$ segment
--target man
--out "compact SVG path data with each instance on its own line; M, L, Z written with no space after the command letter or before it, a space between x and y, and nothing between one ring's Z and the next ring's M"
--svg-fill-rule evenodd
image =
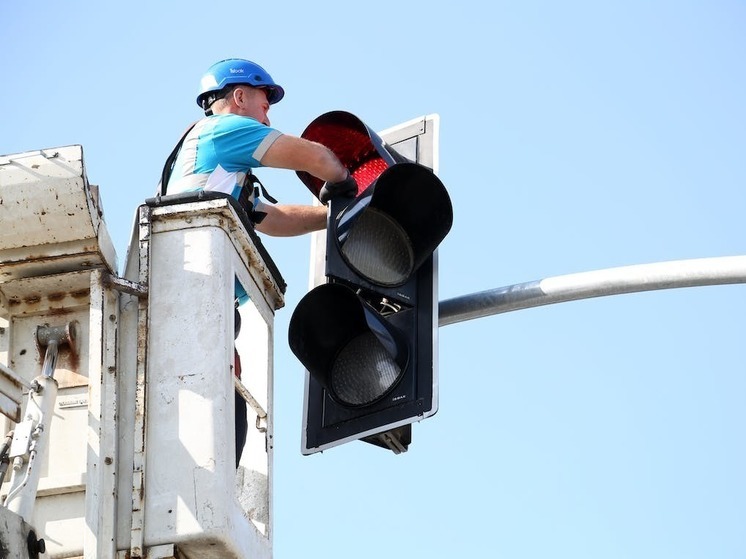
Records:
M185 136L167 183L167 194L198 190L219 191L240 199L245 178L251 169L263 166L305 171L326 182L321 194L322 203L335 195L355 195L357 187L349 172L331 150L320 144L282 133L270 127L268 113L270 106L280 101L284 95L284 89L275 83L267 72L257 64L244 59L227 59L214 64L202 78L197 103L205 111L206 117L197 122ZM326 209L320 206L290 205L270 206L260 201L253 189L253 185L248 185L253 192L244 192L257 215L256 230L266 234L276 236L292 236L323 229L326 223Z
M231 195L242 203L258 231L273 236L293 236L323 229L326 225L326 210L325 206L267 204L259 199L259 189L254 187L251 169L263 166L307 172L326 182L319 196L324 204L335 195L355 196L358 187L349 172L331 150L320 144L282 133L270 127L268 112L271 106L283 99L284 91L261 66L245 59L225 59L211 66L202 78L197 103L207 114L189 129L167 163L161 183L168 195L197 190L216 191ZM236 467L239 463L247 432L245 400L236 394ZM240 378L240 359L235 352L236 373ZM241 302L244 293L237 292L237 300Z

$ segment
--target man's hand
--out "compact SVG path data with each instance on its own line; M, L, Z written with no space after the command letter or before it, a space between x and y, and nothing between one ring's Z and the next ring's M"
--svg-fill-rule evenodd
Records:
M325 204L334 197L340 196L353 197L357 194L358 186L355 180L348 171L348 176L344 180L332 183L328 182L324 183L319 193L319 198L322 203Z

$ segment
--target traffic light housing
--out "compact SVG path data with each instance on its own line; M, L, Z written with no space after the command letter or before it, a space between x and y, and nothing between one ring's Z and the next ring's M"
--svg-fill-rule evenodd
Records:
M411 441L411 424L437 412L437 267L435 249L452 227L452 207L445 187L430 169L402 157L356 116L339 110L317 117L301 135L331 148L355 178L359 188L355 198L336 197L329 202L326 248L325 283L313 289L298 303L289 325L289 346L308 371L305 395L305 424L302 452L307 455L357 438L399 452L405 451ZM316 197L324 183L307 173L297 174Z

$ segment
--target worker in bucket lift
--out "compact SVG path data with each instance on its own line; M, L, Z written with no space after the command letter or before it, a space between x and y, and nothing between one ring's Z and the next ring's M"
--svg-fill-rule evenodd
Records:
M326 210L325 206L279 204L271 205L264 202L261 197L275 203L252 172L254 168L265 166L306 172L326 182L319 196L323 204L336 195L353 196L358 192L356 182L334 153L323 145L283 133L271 127L267 111L284 97L284 91L261 66L248 60L233 58L214 63L202 77L196 103L205 111L205 117L197 121L186 131L168 159L161 178L160 193L168 195L197 190L216 191L232 195L246 210L257 231L274 236L294 236L323 229L326 225ZM236 468L239 463L248 430L245 400L236 392ZM237 282L236 307L249 298ZM235 374L240 377L240 358L235 351ZM236 311L237 337L240 317Z

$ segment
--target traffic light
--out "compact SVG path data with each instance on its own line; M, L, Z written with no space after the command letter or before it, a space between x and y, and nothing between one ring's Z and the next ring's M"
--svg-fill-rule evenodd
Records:
M330 147L355 177L359 188L355 198L336 197L330 200L326 236L326 283L311 290L296 306L289 325L289 346L308 371L305 395L303 454L310 454L357 438L397 452L405 451L411 441L411 424L437 412L437 267L435 251L452 226L452 207L446 188L430 169L402 157L356 116L339 110L319 116L307 127L302 136ZM324 183L306 173L298 172L301 179L317 197Z

